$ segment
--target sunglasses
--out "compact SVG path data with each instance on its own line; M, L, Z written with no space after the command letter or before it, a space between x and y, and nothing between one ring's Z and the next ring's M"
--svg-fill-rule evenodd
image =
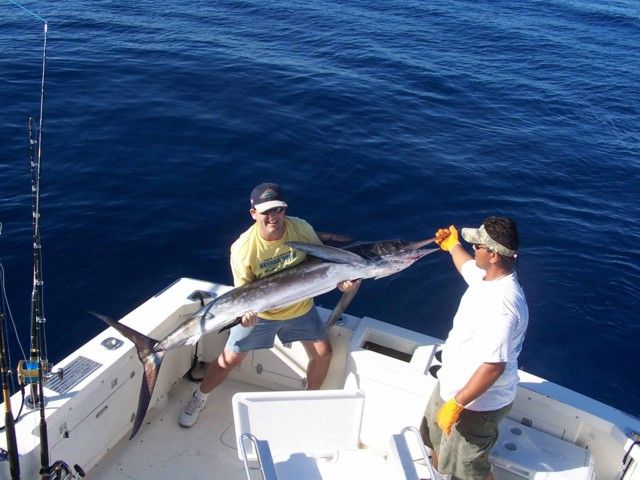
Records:
M284 212L285 211L285 207L277 207L273 208L261 213L261 215L267 216L273 214L280 214Z
M478 244L473 244L472 247L474 251L481 250L479 249L484 249L488 252L493 254L493 250L489 249L486 245Z

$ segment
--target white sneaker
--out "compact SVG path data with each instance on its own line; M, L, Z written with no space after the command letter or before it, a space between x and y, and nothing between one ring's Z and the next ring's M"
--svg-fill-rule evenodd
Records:
M192 427L197 421L200 413L204 408L206 404L206 398L202 399L196 396L198 392L197 391L193 393L193 397L188 401L179 418L179 424L184 427Z

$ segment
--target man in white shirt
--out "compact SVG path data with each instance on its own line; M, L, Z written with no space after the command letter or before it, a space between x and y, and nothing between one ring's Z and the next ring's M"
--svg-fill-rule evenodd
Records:
M462 480L479 480L492 479L488 455L498 436L498 424L508 412L516 395L518 372L517 358L522 348L528 322L528 309L526 299L515 272L515 260L519 246L519 235L514 221L504 217L488 217L478 229L462 228L462 238L474 246L475 260L471 257L459 242L457 229L454 225L436 231L436 241L443 250L450 253L455 266L469 286L462 298L442 352L442 367L437 373L439 381L427 406L425 443L434 450L434 463L440 472Z

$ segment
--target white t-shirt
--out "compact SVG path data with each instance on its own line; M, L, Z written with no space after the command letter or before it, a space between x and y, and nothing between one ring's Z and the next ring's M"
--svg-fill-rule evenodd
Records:
M442 367L438 373L441 396L446 402L460 391L482 363L506 362L505 370L489 390L465 407L471 410L480 411L496 410L509 404L514 400L519 379L517 359L523 344L529 317L526 299L515 272L493 281L483 281L485 271L477 267L474 260L470 260L461 267L461 274L469 286L462 298L443 349Z

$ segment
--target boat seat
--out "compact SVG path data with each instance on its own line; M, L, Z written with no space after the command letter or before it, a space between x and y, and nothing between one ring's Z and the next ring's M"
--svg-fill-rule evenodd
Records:
M246 473L250 470L249 462L257 463L265 479L287 480L291 479L320 480L352 478L366 478L370 480L417 480L424 477L418 476L407 440L407 434L415 436L414 443L422 445L426 466L431 467L419 433L414 427L406 427L401 433L391 436L388 454L383 456L378 450L360 448L359 438L364 400L363 392L339 390L260 392L244 392L234 395L232 402L239 459L244 460Z
M232 400L235 428L239 457L245 461L245 469L248 470L248 463L257 461L268 466L273 462L278 480L301 479L309 480L354 478L387 479L386 459L369 451L359 449L359 439L364 399L362 392L339 390L317 390L312 391L256 392L243 392L235 394ZM255 437L255 441L250 443L241 441L247 433ZM261 442L267 442L268 449L258 450ZM268 450L271 458L265 458Z
M239 458L243 459L240 437L243 433L250 433L259 439L268 441L273 456L302 451L319 456L333 455L337 450L358 449L364 397L360 391L330 390L317 390L313 391L243 392L233 395L232 404ZM248 446L246 455L250 461L256 460L255 448Z
M490 454L490 462L499 470L505 470L521 478L540 480L591 480L594 475L594 465L592 455L590 451L579 446L517 422L506 417L500 424L498 441Z

